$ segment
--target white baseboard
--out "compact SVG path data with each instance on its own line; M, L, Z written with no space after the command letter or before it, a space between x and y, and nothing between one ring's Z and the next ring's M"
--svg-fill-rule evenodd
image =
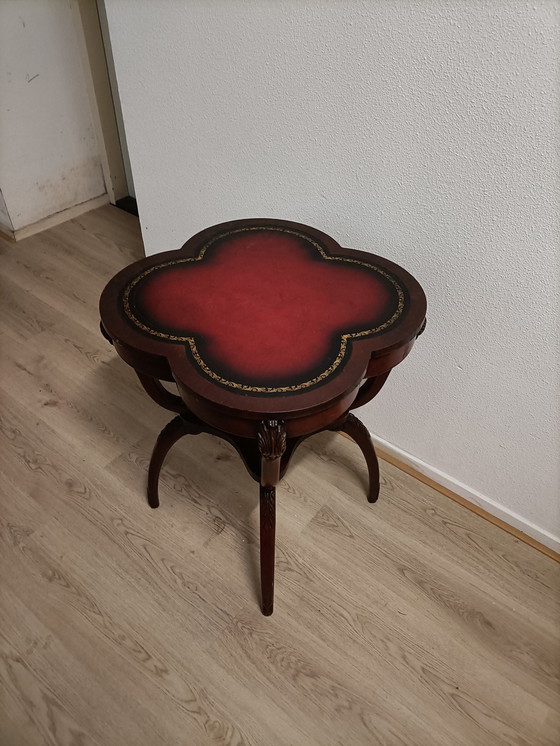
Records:
M82 203L72 206L29 225L13 230L8 233L4 227L3 231L6 235L16 241L18 241L53 227L76 217L89 211L109 203L109 195L105 193Z
M370 434L375 446L400 462L408 466L474 505L546 546L556 552L560 552L560 538L501 505L470 487L375 435Z
M6 239L10 241L14 241L14 232L12 228L0 222L0 238Z

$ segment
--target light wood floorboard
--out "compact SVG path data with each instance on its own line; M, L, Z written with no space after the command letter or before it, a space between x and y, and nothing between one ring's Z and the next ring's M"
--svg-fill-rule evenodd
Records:
M560 577L558 564L384 461L380 501L371 507L365 500L365 465L355 444L333 433L322 433L302 446L278 492L277 581L275 615L262 618L258 605L258 488L245 472L232 446L209 436L186 437L171 451L161 475L161 509L151 512L145 500L146 468L156 435L170 417L147 398L133 374L99 333L97 303L104 284L119 268L142 255L138 220L108 205L15 244L0 240L0 474L0 746L203 746L207 744L271 746L501 746L558 746L560 739Z

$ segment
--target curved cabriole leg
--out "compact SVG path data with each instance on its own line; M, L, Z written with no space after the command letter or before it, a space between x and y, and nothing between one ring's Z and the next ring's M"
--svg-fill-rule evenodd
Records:
M369 432L363 423L353 414L349 413L341 426L337 427L337 429L349 435L356 443L360 448L365 458L368 467L369 479L368 502L373 503L377 501L379 494L380 485L378 460Z
M260 511L260 552L262 613L267 616L273 613L275 556L275 487L279 480L281 459L286 449L286 434L284 424L276 420L261 421L258 437L258 446L261 458Z
M163 428L158 437L151 456L148 474L148 502L151 508L155 508L159 507L158 483L161 467L167 454L170 449L181 437L188 432L181 417L177 416L172 420Z
M158 404L164 408L179 413L187 410L181 398L165 389L160 380L154 378L143 374L136 370L137 376L146 393Z
M385 383L389 375L390 371L384 373L368 379L362 384L354 401L350 409L355 409L360 407L367 403L377 395Z

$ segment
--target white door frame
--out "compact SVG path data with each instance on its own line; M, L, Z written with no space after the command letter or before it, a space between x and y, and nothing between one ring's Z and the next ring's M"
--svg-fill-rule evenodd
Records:
M77 0L73 4L75 23L81 47L96 133L100 150L103 173L110 202L114 204L128 195L127 181L112 92L96 0Z

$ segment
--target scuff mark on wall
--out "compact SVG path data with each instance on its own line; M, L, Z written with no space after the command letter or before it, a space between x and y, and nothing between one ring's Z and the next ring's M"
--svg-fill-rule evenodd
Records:
M38 3L34 0L18 0L17 4L0 2L0 27L3 33L0 48L0 68L6 72L0 77L0 99L2 103L2 125L0 129L0 162L1 184L12 230L17 232L41 220L104 194L106 190L101 164L100 148L96 138L92 113L83 65L82 42L75 24L75 0L53 3ZM0 214L0 222L7 224L7 219Z
M35 181L34 189L38 194L44 209L50 214L54 214L66 208L85 201L81 196L87 194L91 198L97 197L105 192L101 163L100 158L96 156L91 156L80 163L56 174L53 178ZM14 219L20 218L19 213L14 213Z

